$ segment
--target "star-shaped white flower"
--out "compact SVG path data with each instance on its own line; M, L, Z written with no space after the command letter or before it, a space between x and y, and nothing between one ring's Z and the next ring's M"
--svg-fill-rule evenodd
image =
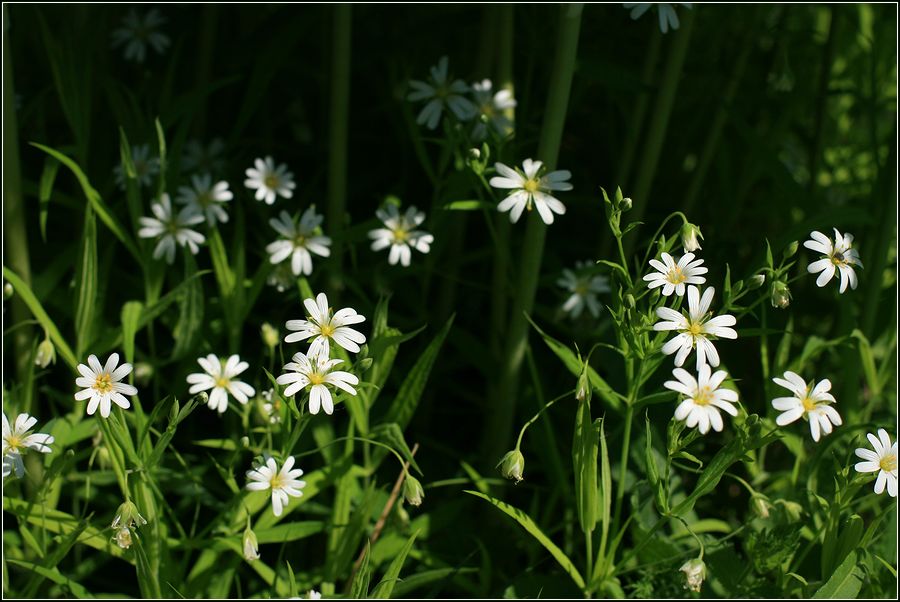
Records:
M597 294L610 292L609 280L606 276L588 273L593 263L586 261L580 261L575 263L575 269L563 269L563 275L557 281L557 285L565 289L571 294L563 305L562 310L570 315L573 319L577 319L586 307L594 318L599 316L601 308Z
M277 195L286 198L291 198L296 185L293 179L293 174L287 168L286 164L279 164L277 168L272 157L268 155L265 160L257 158L254 163L255 167L247 168L246 173L245 187L256 190L255 197L257 201L264 200L266 204L271 205L275 202Z
M651 258L649 262L656 271L649 273L642 278L648 282L648 288L652 289L662 286L662 294L669 297L673 292L679 296L684 296L687 285L696 284L704 284L707 279L701 275L708 273L708 268L702 266L704 259L695 259L694 253L686 253L676 262L672 256L665 252L661 254L662 262Z
M843 422L838 412L829 404L837 402L830 392L831 383L828 379L824 379L817 384L813 380L809 385L797 374L791 371L786 371L783 378L774 377L773 381L780 386L788 389L793 393L793 397L784 397L773 399L772 404L774 408L782 413L776 419L776 424L783 426L790 424L802 416L809 421L810 429L813 440L818 442L823 431L825 435L832 433L832 424L839 427Z
M854 453L864 461L855 464L855 471L862 473L878 472L874 488L876 494L882 494L886 487L889 495L897 498L898 488L898 467L897 444L896 440L892 445L888 432L884 429L878 429L878 437L870 433L866 435L875 451L864 448L857 448Z
M516 223L526 207L530 212L533 207L537 209L542 220L548 225L553 223L554 219L553 213L564 214L566 210L564 204L550 194L551 191L567 191L573 188L568 181L572 174L567 170L552 171L542 176L539 175L543 166L543 162L526 159L523 163L523 171L515 170L502 163L495 163L495 169L501 175L492 177L489 182L491 186L501 189L510 189L509 195L499 203L497 209L502 212L510 211L510 221Z
M192 175L191 186L183 186L179 187L177 202L185 205L195 213L205 215L208 226L213 226L218 222L224 223L228 221L228 215L224 208L224 203L233 200L233 194L229 189L229 184L225 181L220 181L214 184L210 174Z
M302 497L302 490L307 483L296 479L303 475L303 469L292 469L296 460L293 456L289 456L279 472L275 458L267 457L265 463L245 473L249 481L245 487L250 491L262 491L271 488L273 514L277 517L281 516L284 508L289 502L289 497Z
M505 111L516 107L517 103L510 89L502 89L494 93L491 80L485 79L480 82L475 82L472 86L472 91L476 106L480 117L473 130L473 137L478 140L482 140L487 137L488 127L499 135L505 137L513 131L513 122L505 115Z
M680 23L673 4L671 3L655 3L658 11L659 26L662 33L665 34L669 29L676 30L680 27ZM638 19L649 9L655 5L652 3L623 3L624 8L632 10L630 15L632 19ZM675 3L690 9L692 3Z
M54 442L54 437L48 434L38 433L30 434L31 429L37 424L37 419L25 413L18 414L12 428L7 417L3 412L2 421L2 452L3 460L2 475L4 479L14 471L19 479L26 473L22 456L23 452L30 448L42 453L50 453L52 449L48 446Z
M155 217L140 217L141 227L137 235L142 238L160 238L153 252L153 258L158 259L164 256L168 264L172 264L174 260L176 245L187 246L194 255L198 253L199 247L205 240L205 236L189 228L204 222L205 218L191 207L185 207L175 216L173 212L170 198L167 193L163 193L159 200L151 205L151 210Z
M125 44L124 56L126 60L142 63L145 59L148 45L154 49L158 54L162 54L170 42L169 37L155 30L166 21L158 10L154 8L140 16L135 10L131 9L122 22L122 26L112 32L113 47Z
M356 390L350 385L358 385L359 379L354 375L345 371L331 371L334 367L344 361L340 359L328 359L328 355L318 354L307 355L299 352L294 354L293 361L286 364L284 368L287 372L279 376L275 381L281 385L288 385L284 392L284 396L292 396L309 386L309 412L316 415L321 407L329 415L333 414L334 407L331 393L327 385L343 390L352 395L356 395Z
M411 252L412 247L423 253L429 253L434 236L423 230L415 230L425 219L425 213L418 211L415 206L411 206L405 213L401 215L397 206L392 204L388 204L377 210L376 215L384 224L386 228L379 228L371 231L367 234L373 241L370 248L374 251L379 251L390 246L389 257L389 263L394 266L399 262L405 267L410 266Z
M308 314L307 320L290 320L286 322L286 329L293 331L298 331L287 335L284 340L287 344L313 338L307 353L310 356L322 354L326 360L330 355L329 339L348 351L355 353L360 351L359 345L365 343L366 339L365 335L347 326L365 321L365 317L359 314L352 308L343 308L332 315L325 293L319 293L314 301L311 297L303 301Z
M227 410L229 392L240 404L246 404L249 398L255 394L255 388L235 378L249 367L248 363L240 360L238 354L233 354L224 362L214 354L209 354L205 358L201 357L197 360L205 372L189 374L186 381L192 385L188 391L191 395L211 389L213 390L209 395L208 406L222 414Z
M655 331L679 331L678 335L666 342L661 350L666 356L676 352L675 365L680 367L693 349L697 349L697 369L708 361L712 367L718 366L720 362L718 353L709 337L737 339L737 332L730 327L736 324L736 317L726 314L712 318L708 315L715 288L711 287L704 291L702 298L697 287L690 284L687 295L689 308L687 315L670 308L663 307L657 308L656 313L663 320L653 325Z
M677 407L674 415L677 420L684 421L689 428L698 427L701 434L706 434L711 427L718 432L723 431L723 422L719 409L735 416L739 413L732 403L738 401L738 393L730 389L720 388L728 374L722 370L712 373L709 364L704 364L699 367L699 372L697 378L681 368L675 368L672 373L677 381L665 381L664 387L683 394L687 397Z
M448 81L448 60L446 55L439 60L438 65L431 68L431 81L428 83L416 80L410 81L411 90L406 99L413 102L428 101L417 117L417 124L423 124L429 129L435 129L439 123L445 105L460 121L466 121L472 118L476 111L475 106L464 96L469 90L468 86L461 80Z
M80 364L76 367L81 375L75 382L77 386L84 388L73 396L77 400L90 399L85 412L89 415L93 415L99 406L102 418L108 418L112 402L124 409L128 409L131 403L124 395L137 395L137 388L121 381L132 371L132 365L127 362L118 367L119 354L112 353L102 367L96 355L90 355L88 359L88 365Z
M148 186L152 185L154 176L158 173L160 165L159 158L155 157L151 157L151 150L149 145L138 145L131 148L131 157L137 182L141 186ZM121 164L114 166L113 170L116 183L123 192L126 188L126 174Z
M312 253L324 257L330 256L331 238L321 234L321 224L323 220L323 216L315 212L315 206L311 206L302 214L299 224L285 211L281 211L278 218L271 218L269 224L283 237L267 245L266 250L269 254L271 264L278 264L290 258L291 271L296 276L312 274Z
M848 284L855 290L858 284L856 275L852 266L863 267L857 251L852 248L853 235L848 233L843 235L835 228L835 239L834 244L827 236L815 230L810 234L811 238L803 243L806 248L822 253L824 257L808 265L807 269L810 274L821 272L816 281L817 286L824 287L834 276L837 270L840 274L840 293L845 292Z

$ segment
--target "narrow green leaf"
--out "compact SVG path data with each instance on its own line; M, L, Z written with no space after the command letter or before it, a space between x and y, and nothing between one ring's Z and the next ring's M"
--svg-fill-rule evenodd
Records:
M6 562L32 571L67 589L75 597L81 599L92 599L94 597L85 587L70 579L62 575L57 568L47 568L32 562L6 557Z
M472 567L448 567L443 568L428 570L405 577L402 581L398 583L394 589L393 594L396 598L405 598L415 591L430 584L452 578L456 576L471 575L477 573L479 569Z
M369 539L367 540L362 560L351 585L350 597L356 599L364 599L368 597L368 590L371 577L370 558L370 554L371 548Z
M199 341L203 324L204 310L204 300L203 291L199 280L190 277L197 273L196 262L191 254L185 252L184 256L185 268L185 277L190 279L182 293L179 303L179 318L172 333L175 343L172 353L173 359L182 358L194 348Z
M385 418L386 423L395 422L404 430L416 409L432 368L447 334L454 320L455 314L450 318L421 355L401 385L396 397Z
M97 303L98 271L96 219L90 205L85 209L85 218L80 261L76 267L77 294L75 306L76 351L77 357L83 357L92 339L94 314Z
M442 207L445 210L456 210L469 211L482 209L489 210L496 210L496 204L478 200L460 200L448 203Z
M874 396L879 396L881 392L881 383L878 377L873 353L868 338L858 329L854 329L851 336L857 339L861 363L866 377L867 383Z
M210 255L213 265L213 269L224 303L231 294L234 288L235 282L234 275L229 265L228 259L224 244L218 229L214 227L210 229L208 238Z
M35 318L47 332L60 354L69 366L75 371L79 362L69 346L63 338L59 331L29 287L18 275L4 265L3 270L3 277L12 284L17 294L27 306Z
M488 495L476 491L464 490L465 493L484 499L498 509L515 520L550 553L573 580L578 587L583 589L585 585L584 580L572 562L557 545L552 542L540 529L530 516L521 510Z
M599 435L592 419L589 401L586 399L579 402L579 407L576 413L572 452L576 498L576 506L578 513L579 523L584 533L588 533L594 530L598 517L599 506L598 501L597 466L599 439Z
M325 531L325 523L321 521L300 521L298 522L286 523L267 528L261 529L255 532L259 544L270 543L278 543L294 541L308 537Z
M143 308L143 304L139 301L128 301L123 306L121 312L122 334L122 345L127 363L134 363L135 345L135 340L136 334L139 328L139 322Z
M165 138L165 134L160 121L158 117L155 120L155 127L157 134L159 154L159 173L158 180L159 184L158 189L160 197L166 190L166 176L168 167L167 160L167 148Z
M46 243L46 226L49 210L49 205L55 180L60 163L51 156L46 156L39 184L39 218L42 240Z
M864 572L857 562L858 555L856 551L852 551L837 568L827 581L813 594L812 599L854 599L859 593L863 584Z
M404 547L391 563L381 581L375 589L371 597L374 599L387 599L391 598L394 588L399 578L400 573L407 557L420 531L416 531L409 539Z

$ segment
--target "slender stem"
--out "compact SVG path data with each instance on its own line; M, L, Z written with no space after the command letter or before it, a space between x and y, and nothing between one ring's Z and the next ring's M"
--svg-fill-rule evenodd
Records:
M343 261L343 234L345 222L348 140L351 53L351 31L352 23L351 4L335 4L334 9L334 31L332 53L331 86L331 105L329 137L328 190L327 222L332 241L331 252L330 293L337 296L343 287L342 265Z
M18 138L18 133L12 63L8 29L8 7L3 5L3 169L5 264L10 268L30 287L31 283L27 233L23 200ZM14 340L16 372L20 382L26 382L29 367L31 342L33 329L29 327L22 327L15 332ZM17 324L24 322L30 318L30 313L20 297L14 296L11 301L12 323Z
M587 581L590 581L589 577L592 573L593 567L593 555L592 532L593 531L589 530L585 532L586 556L586 563L585 576L588 577ZM590 597L590 593L586 592L586 597Z
M524 242L519 281L511 315L503 367L501 371L497 403L484 431L483 446L489 457L499 455L509 437L515 412L519 375L528 338L528 324L525 316L533 309L546 232L546 227L535 212L530 212ZM556 165L567 112L569 96L573 77L581 22L582 4L562 5L558 34L557 48L552 73L544 122L537 156L551 169Z
M620 463L620 468L616 494L616 499L613 523L613 531L617 532L619 527L625 490L625 483L631 434L633 417L634 412L633 408L633 404L629 403L626 410L624 430L624 438Z
M520 449L521 443L526 430L532 424L539 418L542 413L548 409L558 401L562 399L574 396L575 390L570 390L548 402L529 420L522 427L519 434L516 445L516 449Z
M653 183L658 162L675 98L690 40L695 12L694 10L683 11L681 26L677 32L666 64L657 101L653 113L653 117L635 181L632 209L628 216L631 221L641 221L648 203L648 196ZM630 252L630 244L625 249Z

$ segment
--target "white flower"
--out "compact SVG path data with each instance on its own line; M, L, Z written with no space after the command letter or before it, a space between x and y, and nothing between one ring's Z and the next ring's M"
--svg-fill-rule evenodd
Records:
M243 552L245 560L251 562L260 558L260 555L258 549L258 541L256 535L249 526L245 530L242 540L243 540Z
M654 324L654 330L659 331L677 330L679 334L665 344L661 350L666 356L676 352L675 365L680 367L692 350L696 347L697 353L697 369L708 361L712 367L718 366L720 362L718 353L708 336L723 338L737 339L737 332L729 327L735 325L737 319L727 314L711 318L707 317L715 289L711 287L705 290L701 299L698 287L690 285L687 293L689 308L687 315L666 307L657 308L656 313L663 321Z
M727 375L726 371L720 370L712 374L709 364L704 364L699 367L699 372L696 379L683 368L675 368L672 373L677 381L665 381L664 386L669 389L683 394L687 397L677 407L674 415L677 420L685 422L688 428L698 427L701 434L706 434L711 427L718 432L723 431L723 422L719 409L737 417L738 412L732 403L738 401L738 392L720 387Z
M515 223L526 208L530 211L533 205L537 208L542 220L547 224L552 224L554 220L553 213L564 214L566 210L565 206L557 199L549 194L550 191L567 191L573 188L568 181L572 174L566 170L554 171L540 177L538 175L543 165L541 161L526 159L523 163L523 172L511 168L501 163L496 163L495 168L500 175L491 178L490 185L496 188L512 190L498 206L500 212L510 211L511 222Z
M193 395L206 390L213 389L209 395L208 406L220 413L224 413L228 406L228 396L229 392L240 404L246 404L249 398L255 394L255 388L235 378L249 367L248 363L240 360L237 354L232 355L224 362L214 354L209 354L205 358L201 357L197 360L205 372L201 373L192 373L187 376L187 382L192 384L188 392Z
M280 410L281 412L281 401L280 397L274 394L274 388L270 388L267 390L262 392L261 396L264 401L262 408L270 423L273 424L279 423L281 419Z
M685 562L679 570L684 573L685 581L684 588L696 592L700 592L703 581L707 575L707 571L705 563L699 558L695 558Z
M700 275L708 273L707 267L701 267L704 261L703 259L695 259L694 253L686 253L676 262L672 256L664 251L661 255L662 262L655 259L650 259L649 264L658 271L644 275L643 280L648 282L648 288L652 289L663 286L662 294L669 297L673 292L679 296L684 296L686 285L697 284L702 284L706 282L706 278Z
M228 215L222 204L233 199L233 194L229 189L229 184L225 181L220 181L214 184L210 174L192 175L190 187L186 186L179 187L177 202L185 205L194 212L205 216L208 225L213 226L218 222L224 223L228 221Z
M329 359L324 353L306 355L299 352L294 354L292 362L287 363L284 367L288 372L279 376L275 381L281 385L289 385L284 392L284 396L292 396L309 386L309 412L316 415L321 407L329 415L333 414L334 407L331 393L326 385L331 385L356 396L356 390L351 386L359 383L358 377L346 371L331 371L333 367L344 361L340 359Z
M276 462L273 457L267 457L265 464L246 472L246 476L250 480L245 487L250 491L261 491L271 488L273 513L277 517L281 515L284 507L289 503L289 497L302 497L302 489L307 483L296 479L304 474L302 469L292 469L296 459L290 455L279 472Z
M834 276L837 269L840 273L840 293L845 292L848 284L855 290L858 284L856 275L853 269L853 265L863 268L857 251L851 247L854 236L848 233L843 235L835 228L835 240L833 244L829 238L818 231L814 231L810 234L811 238L803 243L806 248L822 253L825 257L811 263L807 268L809 274L821 272L816 281L817 286L824 287Z
M330 256L331 237L322 235L320 226L323 220L323 216L315 212L315 206L311 206L302 214L299 224L285 211L281 211L279 217L270 219L269 223L283 238L269 244L266 248L271 264L278 264L290 258L291 271L296 276L312 274L312 253L324 257Z
M149 44L158 54L162 54L170 42L169 37L155 30L166 21L157 9L152 9L141 16L132 8L122 22L123 26L112 32L113 47L125 44L124 55L125 60L143 62L146 57L146 48Z
M575 270L564 269L562 277L557 280L557 284L571 293L561 308L573 318L578 318L586 306L593 317L599 317L601 307L597 298L597 294L610 292L609 279L605 276L589 273L588 271L592 265L589 261L580 261L575 263Z
M292 198L295 186L292 172L288 171L286 164L280 164L276 167L274 161L271 156L267 156L265 160L258 158L254 161L255 168L247 168L246 173L245 187L252 189L256 189L255 198L258 201L264 200L266 204L271 205L275 202L277 195L286 198Z
M225 147L224 141L220 138L215 138L205 147L200 141L195 139L187 142L182 152L180 163L180 167L183 172L199 171L217 173L221 172L225 166L225 162L222 157Z
M423 253L428 253L434 237L425 231L414 229L425 220L425 213L418 211L415 206L410 206L402 216L397 206L388 203L386 206L377 210L375 215L387 226L370 231L368 235L373 241L370 248L374 251L379 251L390 246L389 263L394 266L399 262L405 267L410 266L411 252L411 247Z
M659 26L662 33L667 33L668 29L677 30L680 24L679 20L674 8L673 4L667 3L656 3L659 15ZM624 8L631 9L630 15L632 19L638 19L654 4L648 3L623 3ZM690 9L692 3L675 3Z
M36 425L38 419L25 413L19 414L16 418L12 429L5 413L3 413L2 422L2 452L3 460L2 475L4 479L15 471L16 477L20 478L26 473L22 457L23 452L29 448L42 453L50 453L52 449L48 446L54 442L54 437L50 435L41 433L30 434L30 430Z
M473 129L473 137L482 141L487 135L488 126L501 136L508 136L513 131L513 122L506 116L505 111L516 107L517 103L513 97L511 90L503 89L493 95L492 84L490 79L485 79L480 82L475 82L472 86L473 95L480 119Z
M118 353L112 353L103 367L95 355L90 355L88 359L88 365L80 364L76 367L81 376L76 379L76 386L84 388L73 396L77 400L89 399L87 410L87 415L93 415L99 406L101 416L105 418L109 416L112 402L124 409L130 408L130 402L124 395L137 395L137 389L133 386L120 381L132 371L132 365L126 362L117 367L119 359Z
M192 254L197 254L199 247L206 239L203 235L188 227L205 221L204 216L195 212L193 208L185 207L174 217L170 198L167 193L163 193L159 200L151 205L151 209L156 218L140 217L141 227L137 235L142 238L151 238L160 237L153 253L153 258L158 259L164 255L168 264L173 264L176 245L188 246Z
M880 494L884 492L886 486L890 497L897 497L898 487L898 480L897 441L892 444L888 432L884 429L878 429L878 437L870 433L866 435L875 451L864 448L856 448L855 454L865 461L855 464L855 471L863 473L878 472L874 489L875 494Z
M797 374L791 371L786 371L783 378L772 378L775 383L791 391L795 396L772 399L773 408L783 413L776 418L776 424L784 426L793 422L802 416L809 421L811 434L814 441L819 442L821 430L827 435L832 432L832 424L838 426L842 424L842 419L835 409L828 404L836 403L835 398L830 394L831 384L828 379L824 379L817 384L813 380L809 385Z
M299 331L288 335L284 339L286 343L301 341L314 337L308 351L308 356L318 355L321 349L326 360L330 354L329 339L333 339L338 345L351 352L356 353L360 351L359 345L365 343L366 338L363 334L347 326L365 321L365 317L359 314L352 308L343 308L332 315L325 293L319 293L314 301L311 297L303 301L308 313L307 320L290 320L286 322L286 329L294 331Z
M448 81L448 60L446 55L439 60L438 65L431 68L431 83L414 80L409 82L412 89L406 99L415 102L424 100L428 101L417 117L417 124L424 124L429 129L435 129L439 123L445 104L461 121L466 121L472 118L476 111L474 105L464 96L469 90L468 86L461 80Z
M306 595L306 599L317 600L321 599L323 595L319 592L315 590L309 590Z
M153 177L158 173L160 165L159 157L151 157L149 145L132 146L131 153L131 157L137 181L140 186L148 186L152 185ZM122 191L126 189L126 175L121 163L113 168L116 183Z

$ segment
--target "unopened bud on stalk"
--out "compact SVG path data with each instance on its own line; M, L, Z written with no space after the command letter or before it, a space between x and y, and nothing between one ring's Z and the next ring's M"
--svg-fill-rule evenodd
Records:
M752 510L759 517L764 519L769 518L770 513L769 509L771 505L767 498L762 495L754 495L751 499Z
M627 308L632 309L636 306L636 302L635 298L631 293L627 293L623 299L624 304Z
M360 372L365 372L370 369L373 363L373 358L364 358L358 362L358 368Z
M407 473L403 487L403 492L406 502L414 506L420 506L424 497L424 491L420 482L413 476Z
M701 558L694 558L684 563L680 569L685 575L685 588L695 592L700 592L702 583L707 575L706 565Z
M55 363L56 356L55 347L49 338L45 338L38 346L35 358L35 364L45 369L50 363Z
M147 520L141 516L137 508L133 502L129 501L124 501L119 507L116 515L111 524L111 528L116 529L121 527L130 528L135 528L147 524Z
M799 246L799 241L794 241L789 245L787 246L783 252L783 258L786 260L794 256L798 250Z
M470 148L468 152L468 156L470 160L476 160L480 159L481 155L481 151L477 148Z
M772 284L771 293L771 302L773 307L784 309L788 307L792 297L788 285L782 281L777 281Z
M633 204L631 197L625 197L619 201L618 205L618 209L622 212L627 212L632 208Z
M757 274L747 279L746 284L747 291L754 290L761 287L765 282L766 278L764 274Z
M3 294L4 300L10 299L14 294L14 289L11 283L5 282L3 289Z
M683 248L685 253L690 252L692 253L702 249L698 239L702 239L704 238L698 226L687 222L681 227L681 235Z
M251 562L260 558L260 555L258 551L258 541L256 536L248 524L248 526L243 533L243 554L246 561Z
M149 363L143 362L136 362L134 370L134 375L135 381L139 384L144 385L148 384L153 375L154 371L153 367Z
M519 482L523 481L524 465L524 457L518 448L507 453L501 460L497 467L505 478Z
M269 348L270 352L279 344L280 334L277 329L267 322L264 322L261 327L261 336L265 345Z

